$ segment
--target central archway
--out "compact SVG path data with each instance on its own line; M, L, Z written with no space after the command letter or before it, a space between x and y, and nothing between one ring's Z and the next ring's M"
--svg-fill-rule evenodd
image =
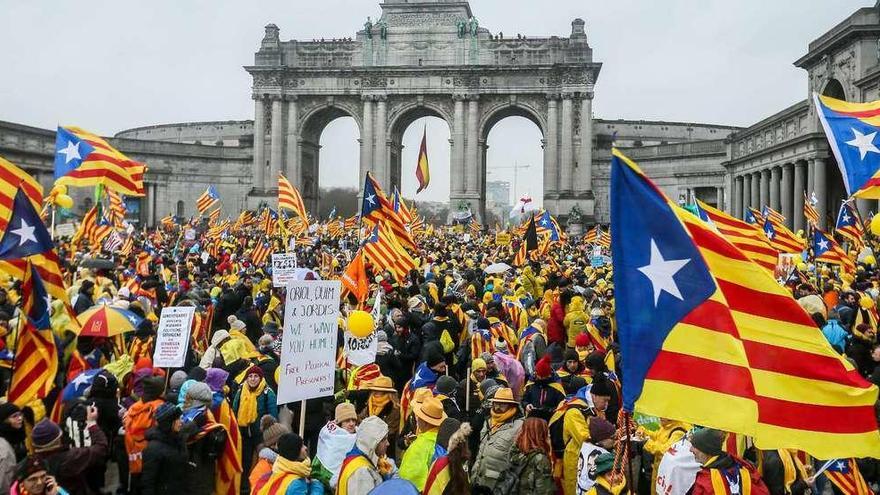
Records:
M358 177L357 159L361 125L357 114L339 105L329 105L315 109L304 116L299 145L299 171L289 171L290 176L299 177L299 187L307 210L314 215L322 216L334 206L330 204L322 204L320 190L321 177L332 177L328 187L357 189L360 185L356 181L344 181L344 177ZM321 170L322 164L321 149L323 140L329 140L332 151L329 157L334 161L325 163L333 170ZM339 214L354 214L347 209ZM352 170L348 170L346 161L350 162Z

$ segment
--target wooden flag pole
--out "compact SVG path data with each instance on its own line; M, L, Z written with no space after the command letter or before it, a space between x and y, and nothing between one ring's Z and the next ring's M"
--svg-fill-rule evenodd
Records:
M299 422L299 436L302 438L304 435L305 422L306 408L306 400L301 401L301 406Z

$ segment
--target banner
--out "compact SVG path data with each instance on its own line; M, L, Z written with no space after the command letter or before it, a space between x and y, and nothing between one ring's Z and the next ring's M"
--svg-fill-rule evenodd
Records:
M344 351L348 362L356 366L361 366L375 362L375 358L378 350L378 339L377 341L375 330L365 338L357 338L347 331L344 332L345 344ZM381 318L382 290L378 289L375 296L374 307L372 313L375 324L375 328L379 328Z
M187 351L189 347L191 327L196 308L192 306L176 306L162 308L155 344L153 363L154 367L169 368L184 367Z
M333 395L339 310L341 290L340 280L324 281L291 281L287 286L277 401L279 405L314 398Z
M495 239L496 245L501 246L506 246L511 244L511 239L512 237L510 233L503 232L505 233L497 233Z
M656 486L657 493L661 493L665 495L686 495L694 483L697 474L701 468L701 464L696 461L694 456L690 449L692 444L684 438L671 446L663 456L659 465Z
M588 442L584 442L580 451L577 466L578 466L577 481L577 495L586 495L596 482L598 476L596 472L596 459L600 455L609 452L605 449Z
M272 278L274 287L286 287L289 282L296 280L296 276L297 260L295 251L287 253L272 253Z

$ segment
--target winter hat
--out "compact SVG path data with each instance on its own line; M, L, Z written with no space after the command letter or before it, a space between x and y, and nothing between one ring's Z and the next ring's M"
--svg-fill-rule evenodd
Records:
M585 360L585 364L588 369L595 370L604 371L608 368L605 364L605 354L599 351L595 351L590 353Z
M298 461L300 457L303 444L303 440L297 433L284 433L278 440L278 447L277 451L280 456L291 461Z
M593 381L590 391L592 395L603 397L611 397L612 393L611 386L607 379L598 379Z
M181 386L187 379L187 374L182 370L176 370L171 376L169 383L169 387L173 390L179 390Z
M166 402L159 406L159 407L156 411L155 416L157 424L160 430L167 432L171 430L173 422L182 415L181 409L175 405Z
M481 393L484 398L490 398L498 388L500 388L499 384L493 379L485 379L480 383L479 388Z
M357 448L366 453L374 453L376 448L381 441L388 436L389 430L387 423L377 416L369 416L362 421L358 427L356 440L355 444Z
M494 356L491 354L487 352L482 352L484 353L481 353L480 357L487 365L490 363L494 363Z
M148 376L142 380L143 388L142 399L147 402L157 399L164 393L164 379L160 377Z
M491 327L489 320L486 318L478 318L476 324L477 329L487 330Z
M384 330L378 330L376 333L377 342L387 342L388 339L387 334Z
M605 452L596 457L595 462L595 470L597 475L605 473L612 470L614 464L615 454L612 452Z
M590 419L588 428L591 442L596 443L613 437L615 433L615 428L613 424L602 418L594 417Z
M260 376L262 379L264 376L264 372L262 368L257 365L252 365L247 371L246 376L245 374L246 377L252 374L256 374Z
M21 412L21 410L18 406L10 402L0 405L0 423L4 422L7 419L14 414Z
M578 347L586 347L590 345L590 340L589 336L584 333L581 333L576 336L575 341L575 346Z
M205 381L213 392L218 392L222 391L227 379L228 379L229 373L223 369L217 368L209 368L206 373Z
M232 325L234 321L237 321L238 319L234 314L227 316L227 324Z
M443 375L436 381L435 388L436 393L448 396L452 396L455 392L458 385L457 381L452 377L447 375Z
M433 367L445 361L442 354L439 350L435 348L431 348L426 354L425 359L429 367Z
M187 376L190 379L201 382L205 380L207 374L205 369L200 367L193 367L189 372Z
M115 398L118 387L118 381L114 375L108 371L102 370L96 374L90 387L89 394L90 397L105 398Z
M544 355L535 365L535 372L536 378L541 379L546 379L551 376L552 370L549 355Z
M235 330L242 331L246 328L246 324L242 321L237 319L230 323L230 330Z
M502 352L500 353L508 354L509 352L507 343L503 340L499 339L495 341L495 347L497 352Z
M62 430L57 424L48 419L44 419L35 425L31 433L31 438L35 453L49 451L61 446L61 442Z
M347 420L356 420L357 416L354 405L348 402L342 402L336 406L335 413L335 421L338 425Z
M700 451L710 456L720 455L722 452L722 445L724 433L718 430L710 428L705 428L695 432L692 437L691 444Z
M261 419L261 430L263 438L263 445L270 446L277 444L281 436L291 432L290 428L285 424L277 422L273 416L266 414Z
M485 361L481 358L477 358L472 361L472 371L482 370L486 370L487 369L487 365Z
M575 361L580 361L579 356L576 350L572 349L566 349L563 354L563 358L565 362L570 360Z
M448 444L450 439L458 430L461 425L461 422L454 418L448 417L440 424L437 435L436 444L448 450Z
M189 402L194 405L200 406L211 407L213 398L212 392L209 386L202 382L194 382L186 389L185 402Z
M16 479L20 482L26 479L32 475L42 471L47 471L45 464L37 455L29 455L17 466ZM21 487L18 492L21 493Z

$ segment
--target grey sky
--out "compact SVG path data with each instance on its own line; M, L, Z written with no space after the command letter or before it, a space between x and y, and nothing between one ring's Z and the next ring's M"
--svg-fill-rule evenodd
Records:
M149 1L97 0L89 2L0 0L0 68L0 119L48 128L71 123L106 135L134 126L173 122L253 118L249 76L240 66L251 64L265 25L271 21L280 27L282 39L352 37L367 17L379 15L378 2L371 0L269 0L250 2L226 0L153 0ZM481 25L494 33L568 36L572 18L584 17L595 60L604 63L596 88L594 111L599 118L655 119L748 125L808 96L805 73L791 64L807 51L807 44L859 8L873 3L866 0L741 0L737 2L698 0L550 0L471 0L471 6ZM490 134L489 168L528 163L532 168L520 173L518 193L541 197L540 131L526 120L513 118L502 121ZM353 184L358 157L354 123L339 119L323 135L321 186ZM448 157L448 128L440 119L428 119L432 186L418 199L447 200L449 190ZM419 120L406 131L403 161L403 193L409 197L415 192L414 166L424 120ZM514 178L511 169L489 173L489 180Z

